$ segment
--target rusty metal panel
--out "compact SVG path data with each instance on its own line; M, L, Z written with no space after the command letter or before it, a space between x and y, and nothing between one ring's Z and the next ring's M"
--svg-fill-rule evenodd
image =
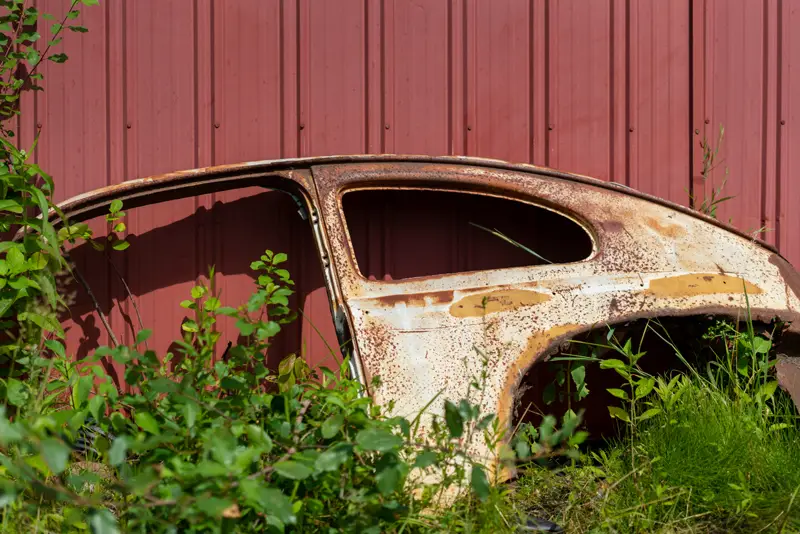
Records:
M800 262L800 246L794 236L800 228L800 217L792 207L797 136L792 134L797 77L791 66L798 53L797 6L784 0L689 0L685 1L627 0L422 0L261 0L197 0L188 6L179 0L109 2L83 11L89 34L69 37L62 46L71 58L65 65L45 65L46 93L23 96L24 116L17 129L24 144L31 143L39 123L43 134L37 157L59 182L59 198L147 174L245 160L318 154L397 152L468 154L547 164L619 182L686 204L690 185L700 194L698 140L704 131L712 136L720 122L727 128L722 165L730 168L728 192L738 196L720 209L742 229L771 228L763 237L779 245L789 259ZM169 239L178 246L162 250L183 282L141 297L148 321L176 323L178 311L171 306L207 264L240 264L238 239L260 220L238 217L229 224L214 217L214 202L238 202L243 194L223 193L175 203L175 208L146 208L131 215L131 232L141 235L175 225ZM125 330L132 311L107 268L86 264L116 329ZM161 263L129 253L120 266L140 287L157 287ZM234 297L250 288L245 274L223 275L225 290ZM64 7L57 0L41 0L43 9L59 13ZM370 239L385 242L386 234L376 227ZM209 217L192 215L198 207L209 211ZM322 303L311 306L328 316ZM294 269L302 279L304 265ZM92 334L104 343L104 332Z
M604 325L657 316L717 314L740 317L748 305L755 319L768 321L775 317L796 322L800 308L796 272L772 251L691 212L618 189L540 170L474 161L377 161L330 163L312 167L338 280L351 318L365 381L378 374L382 384L370 392L380 402L395 401L396 414L412 417L439 393L446 399L465 396L470 379L481 372L483 358L488 359L487 383L481 395L485 410L494 411L507 426L512 424L516 390L527 369L569 337ZM538 203L580 222L593 238L593 252L586 260L568 263L449 274L388 281L365 278L359 271L341 206L343 192L361 188L396 188L413 179L414 187L470 191L474 194L497 195L518 201ZM490 451L478 441L470 452L481 457ZM441 407L431 406L429 414L439 412ZM429 421L423 416L423 430Z

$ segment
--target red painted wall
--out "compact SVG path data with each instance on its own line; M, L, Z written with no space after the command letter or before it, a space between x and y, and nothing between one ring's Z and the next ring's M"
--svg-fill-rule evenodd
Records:
M69 35L62 46L71 59L64 65L49 65L44 69L46 93L25 96L20 135L28 143L40 127L42 138L35 158L58 180L59 198L145 175L202 166L270 158L350 153L464 154L536 163L616 181L688 205L690 191L702 196L700 140L725 125L726 136L713 184L727 177L726 193L736 196L719 210L721 217L748 231L767 226L766 240L777 243L790 260L800 264L800 210L793 209L800 196L800 65L800 3L786 0L162 0L104 0L102 7L83 10L87 35ZM183 315L177 304L209 263L217 265L225 298L237 300L249 291L248 262L266 246L290 252L290 266L302 284L300 299L332 339L324 292L301 225L282 216L287 208L267 192L256 205L252 191L211 195L130 212L129 225L134 247L114 258L133 290L147 326L156 328L155 347L167 348ZM116 329L130 337L135 312L106 263L82 259L83 265ZM75 312L70 337L76 350L107 342L85 305ZM306 327L301 332L309 351L324 350L320 338ZM59 0L38 0L44 10L57 13L65 7Z

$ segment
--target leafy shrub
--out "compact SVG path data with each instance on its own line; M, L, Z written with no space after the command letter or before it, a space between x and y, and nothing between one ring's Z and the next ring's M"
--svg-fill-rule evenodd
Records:
M492 493L485 466L473 463L465 454L471 435L481 431L492 444L503 438L498 421L467 400L445 404L445 417L424 442L415 435L416 421L382 415L382 410L363 395L361 384L347 378L347 362L336 372L323 368L316 372L290 362L277 377L265 365L269 341L292 316L287 306L293 280L281 265L287 256L268 251L250 267L257 273L257 288L246 304L237 308L223 306L213 289L214 271L209 286L197 285L182 306L195 314L184 322L179 354L168 354L162 359L142 347L150 332L140 331L135 345L99 348L90 360L108 357L125 365L125 380L136 391L122 396L101 366L73 367L53 364L49 369L55 379L46 390L68 391L73 405L67 410L30 410L11 421L5 408L0 408L0 492L4 504L33 515L43 499L61 504L64 527L90 526L96 531L113 532L119 524L132 531L189 530L302 531L383 532L407 523L406 531L453 519L430 514L423 522L418 512L435 506L445 493L469 479L473 502L487 501ZM536 432L525 432L536 439L521 442L502 459L513 463L519 455L539 457L565 451L578 419L573 417L557 432L552 417ZM233 317L244 342L230 347L224 359L213 358L221 335L214 327L221 316ZM94 432L91 448L81 459L72 452L89 423ZM435 484L421 484L408 477L416 470L439 474Z

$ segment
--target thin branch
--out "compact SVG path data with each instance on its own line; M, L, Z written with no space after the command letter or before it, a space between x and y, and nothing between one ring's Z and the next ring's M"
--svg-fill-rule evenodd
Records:
M64 257L68 264L72 264L69 269L73 277L83 288L92 301L100 319L108 334L110 339L115 347L119 346L119 342L112 329L105 314L102 310L100 305L91 288L77 267L71 259L69 253L65 250L63 250Z
M133 307L141 330L145 329L140 311L136 301L125 279L114 263L109 256L107 258L109 263L117 276L121 282ZM147 340L144 341L145 347L149 350Z
M32 77L42 62L46 61L49 52L53 43L63 31L70 13L74 10L77 5L79 0L72 0L70 7L61 22L59 30L52 36L47 46L36 63L27 74L23 81L23 87Z

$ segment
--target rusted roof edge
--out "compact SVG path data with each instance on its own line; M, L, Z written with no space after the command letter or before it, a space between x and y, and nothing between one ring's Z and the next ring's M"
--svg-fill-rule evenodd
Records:
M58 204L59 208L69 217L71 213L82 211L99 201L105 203L136 190L152 187L156 181L161 184L173 181L181 182L190 187L193 181L206 181L214 175L229 176L244 172L248 174L270 172L299 167L310 167L316 165L351 163L434 163L465 164L505 170L528 172L594 186L620 192L658 204L702 220L755 243L762 247L780 255L778 249L773 245L750 235L728 224L697 211L668 200L648 194L618 183L608 182L591 177L525 163L512 163L500 160L461 156L438 156L375 154L373 155L351 155L280 159L257 161L179 171L132 180L87 192L70 198Z

